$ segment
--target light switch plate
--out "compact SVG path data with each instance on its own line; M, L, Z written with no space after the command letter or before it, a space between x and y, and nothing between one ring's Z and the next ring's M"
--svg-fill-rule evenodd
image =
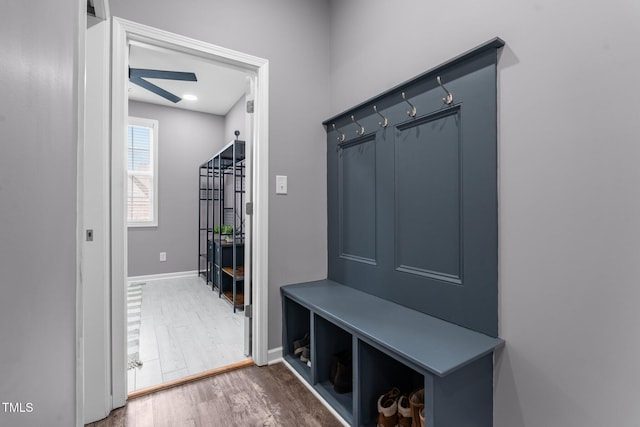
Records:
M287 176L276 175L276 194L287 194Z

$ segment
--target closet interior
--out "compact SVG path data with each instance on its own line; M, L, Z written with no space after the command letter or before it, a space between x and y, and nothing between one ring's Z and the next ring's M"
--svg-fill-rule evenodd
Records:
M244 272L245 234L246 170L245 142L237 139L228 144L199 167L199 213L198 244L198 267L199 275L204 278L210 287L231 304L234 312L238 309L242 310L244 306Z

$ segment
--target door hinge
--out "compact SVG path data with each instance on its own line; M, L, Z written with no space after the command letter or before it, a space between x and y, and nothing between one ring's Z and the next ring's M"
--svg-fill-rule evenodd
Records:
M248 101L247 100L246 107L246 112L249 113L254 113L254 101L252 100Z
M245 317L250 318L252 318L252 305L247 305L244 307Z
M253 215L253 202L248 202L246 203L245 214L248 215Z

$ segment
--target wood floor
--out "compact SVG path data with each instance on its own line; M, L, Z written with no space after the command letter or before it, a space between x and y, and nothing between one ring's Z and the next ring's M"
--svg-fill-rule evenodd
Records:
M141 308L130 315L140 319L139 332L139 358L142 363L141 367L128 370L128 392L147 388L212 369L236 363L248 359L244 354L244 312L234 312L231 305L205 284L204 280L198 277L188 277L150 281L142 286Z
M283 364L278 364L265 367L253 366L218 375L196 382L130 400L125 407L113 411L107 419L86 425L90 427L198 427L232 426L245 427L262 426L295 427L307 426L314 427L337 427L342 425Z

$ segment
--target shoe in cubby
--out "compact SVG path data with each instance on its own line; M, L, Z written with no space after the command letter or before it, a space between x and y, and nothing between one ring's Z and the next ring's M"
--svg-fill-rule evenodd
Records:
M412 419L412 427L421 427L420 413L424 408L424 395L425 397L424 387L413 392L410 396L409 401L411 409ZM422 421L422 425L424 425L424 421Z
M334 391L339 394L351 393L353 388L352 354L350 351L346 351L337 355L335 358L336 362L335 367L335 375L330 378L332 380ZM332 366L332 373L333 371L333 364Z
M394 387L388 392L379 397L377 403L378 414L377 423L377 427L396 427L398 424L398 399L400 392L398 389Z
M310 361L310 345L305 345L307 346L302 347L300 353L300 360L306 364L306 363Z
M294 348L294 355L299 356L304 350L305 346L309 346L310 342L310 337L308 331L303 337L297 340L294 340L293 344Z
M398 424L397 422L398 427L412 427L412 416L410 404L408 395L404 394L398 399Z

